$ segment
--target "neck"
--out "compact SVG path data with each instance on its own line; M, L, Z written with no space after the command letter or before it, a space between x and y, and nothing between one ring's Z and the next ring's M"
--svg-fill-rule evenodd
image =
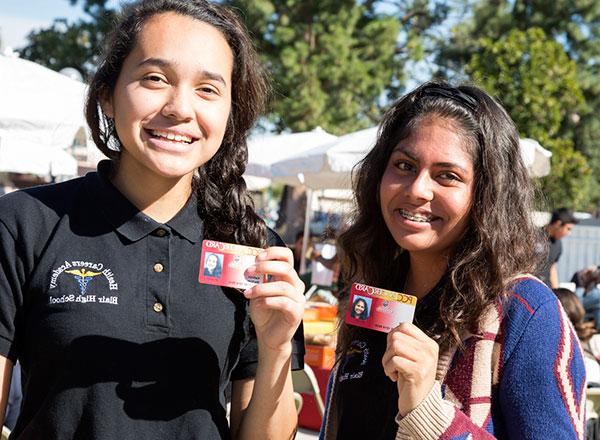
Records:
M544 227L544 229L547 235L555 240L556 240L556 231L554 226L552 225L554 224L549 224Z
M448 256L445 255L441 256L417 255L410 253L410 268L406 278L405 289L405 293L416 296L419 300L432 290L442 277L448 268Z
M165 223L171 219L183 208L192 193L192 173L176 178L162 178L153 174L151 175L136 162L133 166L123 164L123 159L128 160L122 157L115 174L111 180L114 186L132 203L141 211L159 223Z

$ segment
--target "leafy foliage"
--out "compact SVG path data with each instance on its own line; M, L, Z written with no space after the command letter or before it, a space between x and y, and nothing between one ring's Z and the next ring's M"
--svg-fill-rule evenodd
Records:
M49 28L31 32L28 36L29 43L20 50L20 56L46 66L55 70L59 70L65 67L72 67L80 71L84 77L89 76L95 71L95 65L106 35L112 27L116 14L115 10L106 6L107 0L82 0L84 11L89 18L70 23L65 19L57 17ZM75 5L78 0L70 0L71 5Z
M562 139L553 139L546 142L545 146L552 150L551 167L552 171L550 175L541 179L542 188L546 198L547 206L551 209L563 206L570 206L576 209L587 209L589 202L589 194L592 183L592 170L588 165L585 156L573 148L573 144L570 140Z
M461 6L455 8L460 14L447 42L441 45L437 55L437 61L444 76L463 78L465 73L463 68L478 52L481 39L498 40L514 29L525 31L534 27L541 28L550 39L561 44L569 59L577 64L576 80L586 105L574 110L563 101L564 112L558 134L561 138L572 139L574 149L582 153L592 171L592 176L600 176L600 121L597 116L600 112L600 83L597 79L600 75L600 0L458 0ZM600 199L600 182L598 177L589 178L589 196L581 200L578 205L582 209L592 202L597 203ZM557 69L561 68L559 60L550 59ZM535 121L536 113L524 116ZM548 193L549 199L555 199L555 195ZM567 156L561 160L567 161L571 158ZM564 199L562 204L567 204L569 199ZM553 168L552 173L558 172L558 168Z
M518 126L522 137L530 137L539 141L553 153L551 175L542 180L542 189L547 196L551 208L566 205L582 208L588 203L591 173L584 156L573 148L572 132L563 126L571 120L570 115L584 108L584 99L577 81L577 71L575 62L571 61L560 44L547 38L543 30L539 28L532 28L525 31L514 29L495 42L490 38L479 39L479 52L473 55L465 70L473 80L498 97Z
M279 130L305 131L320 126L331 132L342 134L372 125L378 122L389 99L397 95L405 81L403 68L407 60L422 58L426 52L425 32L447 12L442 7L432 8L427 0L388 2L344 0L325 0L317 1L295 0L233 0L226 2L238 9L246 24L255 37L257 45L274 83L274 92L269 120Z
M333 133L342 134L375 124L391 101L404 91L407 80L416 78L412 70L417 62L435 57L438 74L457 81L472 79L498 96L508 108L524 136L535 138L554 153L552 175L540 180L550 204L586 208L600 199L600 159L600 0L220 0L236 9L252 33L274 87L266 127L277 130L305 131L320 126ZM72 23L57 18L50 27L30 34L28 45L20 51L22 56L57 70L68 66L78 68L86 77L93 73L101 47L116 15L105 0L68 0L73 5L81 5L87 17Z

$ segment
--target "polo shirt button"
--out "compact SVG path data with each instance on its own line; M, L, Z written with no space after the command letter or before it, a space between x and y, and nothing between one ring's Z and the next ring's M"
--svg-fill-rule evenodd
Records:
M161 263L156 263L155 265L154 263L153 270L158 273L159 273L163 271L164 267Z
M158 313L162 312L163 308L163 305L161 303L157 302L153 304L153 310L157 313Z
M155 234L160 237L164 237L167 233L168 232L164 229L160 228L155 231Z

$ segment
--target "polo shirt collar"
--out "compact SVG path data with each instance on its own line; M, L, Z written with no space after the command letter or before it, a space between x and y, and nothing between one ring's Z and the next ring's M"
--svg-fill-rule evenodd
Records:
M120 234L129 240L135 242L160 229L171 230L182 236L192 243L198 242L202 238L203 223L198 214L197 205L197 199L194 192L182 209L170 220L164 224L159 223L139 210L111 183L109 178L113 163L109 160L103 160L98 164L97 172L91 172L86 175L86 184L92 200L98 207L104 217L116 230Z
M203 235L203 222L199 215L196 193L193 191L191 196L183 208L170 220L165 224L192 243L200 241Z

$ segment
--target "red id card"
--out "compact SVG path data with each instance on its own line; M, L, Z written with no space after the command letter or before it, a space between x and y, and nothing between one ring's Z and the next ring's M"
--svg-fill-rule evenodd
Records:
M388 332L403 322L412 322L414 315L417 299L415 296L378 288L358 283L353 282L348 310L345 317L345 322L349 324L383 332Z
M264 249L210 240L204 240L202 244L202 249L198 280L200 283L216 285L235 288L244 290L262 282L264 277L259 275L249 276L246 272L247 268L255 264L256 255L260 254Z

